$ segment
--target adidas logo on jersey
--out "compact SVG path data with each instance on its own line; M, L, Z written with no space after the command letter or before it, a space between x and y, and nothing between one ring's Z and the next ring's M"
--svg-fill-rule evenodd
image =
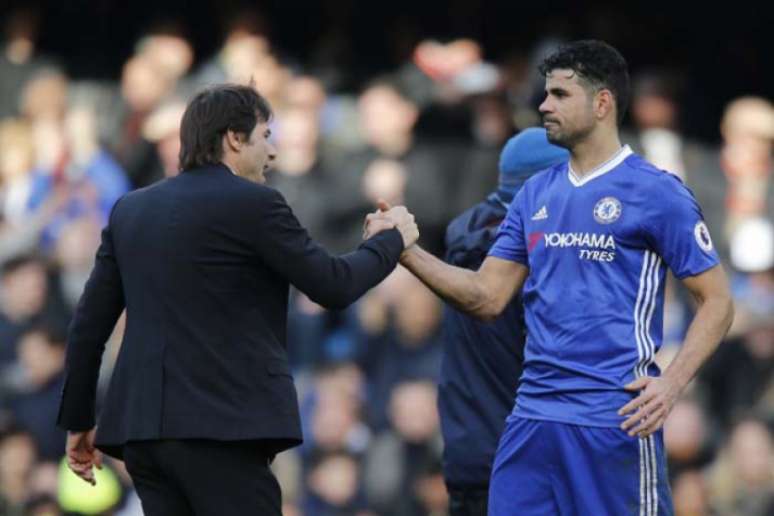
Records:
M531 218L531 220L535 221L539 220L543 220L548 218L548 213L547 209L545 205L543 205Z

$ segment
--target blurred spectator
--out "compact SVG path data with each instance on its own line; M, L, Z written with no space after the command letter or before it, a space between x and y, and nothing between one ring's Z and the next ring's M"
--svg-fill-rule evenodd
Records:
M27 480L34 467L37 456L37 452L32 436L25 431L18 428L4 429L0 434L0 514L11 516L22 515L23 505L29 494Z
M67 109L68 79L59 69L52 67L45 67L36 71L25 84L22 91L20 113L34 124L47 121L56 122L62 120Z
M664 441L669 467L670 474L674 476L684 471L699 469L705 466L714 458L712 453L711 426L704 414L701 407L695 402L687 398L678 401L664 424Z
M64 384L64 372L65 338L54 330L43 327L33 327L20 338L18 346L18 354L24 380L20 390L10 401L9 405L15 420L30 432L34 439L40 457L45 460L58 461L64 454L65 432L56 426L56 415L58 410L59 400Z
M378 154L387 157L396 158L406 155L412 147L414 140L412 131L418 117L419 112L417 106L395 85L386 81L375 81L364 90L359 99L360 126L365 142Z
M430 97L443 103L452 103L460 101L464 95L481 93L493 90L499 81L499 73L496 67L483 61L483 50L479 42L471 39L463 38L449 41L445 43L435 40L425 40L420 42L414 50L413 63L433 84ZM421 105L426 105L430 99L428 93L420 94L427 89L428 83L422 88L422 83L415 79L410 82L419 87L420 95L414 99ZM410 69L404 69L403 73L411 80Z
M148 117L166 96L172 93L176 85L174 76L158 68L158 62L147 55L142 54L131 57L125 64L122 72L120 90L121 95L119 111L114 120L114 127L109 130L108 138L109 146L135 187L146 186L158 178L153 173L159 169L158 158L152 143L143 138L142 129Z
M190 43L185 37L183 28L174 22L167 22L156 25L140 38L136 45L135 50L136 55L147 57L153 64L155 69L168 75L170 82L176 83L186 75L192 66L194 58L194 52Z
M65 122L69 89L69 80L60 69L50 67L38 68L25 84L21 94L20 104L20 112L30 124L35 158L34 170L40 173L60 173L68 160L68 153L66 137ZM30 194L31 198L34 194L34 184L33 190Z
M290 74L286 67L282 65L272 51L266 32L265 21L254 12L236 14L227 30L223 45L215 56L201 67L194 77L194 84L201 86L207 86L223 82L231 82L245 84L252 80L256 88L277 110L284 105L282 95L285 86L290 78Z
M291 78L285 90L285 98L284 103L287 108L298 108L319 114L323 110L326 100L326 92L324 87L320 80L310 75L298 75Z
M50 222L56 211L61 207L63 197L59 191L35 212L31 214L28 206L33 187L33 180L31 172L35 163L33 133L29 124L19 119L8 119L0 123L0 264L17 255L34 251L38 243L42 231Z
M721 132L724 140L721 158L721 165L728 181L729 187L726 200L727 208L726 234L731 235L743 219L763 216L770 220L774 220L774 178L772 178L772 146L774 142L774 108L768 100L757 97L742 97L731 102L726 108L721 124Z
M415 215L422 230L420 241L433 252L440 252L445 226L453 209L449 200L454 198L452 188L461 160L465 155L464 150L444 140L420 142L415 139L414 130L419 114L418 108L395 83L385 80L375 80L361 94L358 101L359 125L366 147L347 156L345 164L337 178L330 201L329 226L338 228L342 242L337 249L350 246L360 240L360 221L366 212L373 210L373 203L364 195L365 191L372 197L380 195L399 195ZM384 173L383 159L399 163L399 168L393 165L389 174ZM405 172L405 180L396 181L394 172L401 167ZM381 169L379 173L364 174L373 165ZM390 175L390 180L382 180Z
M734 324L730 334L737 335L746 331L749 327L757 325L774 317L774 227L770 220L755 217L747 219L739 223L731 238L731 264L737 272L732 278L732 289L737 307Z
M311 423L311 430L308 441L303 447L311 449L309 453L330 452L344 452L354 454L361 454L365 452L370 442L371 434L369 429L360 418L361 393L363 389L363 381L361 372L351 364L340 364L318 375L314 392L314 406L306 424Z
M30 496L35 497L44 497L55 502L58 489L58 466L57 462L39 462L31 472L28 480Z
M325 214L330 208L330 196L333 184L332 172L321 154L319 115L315 108L308 108L297 106L278 113L274 131L276 140L277 158L267 179L268 184L281 192L304 227L309 231L311 236L327 247L335 242L336 227L325 226ZM295 99L296 104L300 103L302 99Z
M672 494L675 511L675 516L708 516L718 514L710 509L709 489L705 476L698 470L688 470L676 476L673 482Z
M370 163L365 170L363 175L362 192L365 197L374 207L380 199L387 201L390 205L396 205L405 204L405 198L406 184L408 179L406 168L401 162L389 159L376 159Z
M180 126L186 103L180 100L171 100L162 103L152 112L143 125L142 135L145 140L154 144L159 168L155 170L147 171L144 175L144 181L150 183L154 182L165 177L175 177L179 172L180 132Z
M622 132L621 137L633 150L658 167L678 176L689 186L701 207L715 244L722 258L728 259L728 245L724 233L726 182L720 166L717 150L685 137L682 133L681 122L681 96L683 88L681 77L675 72L664 70L651 70L638 73L632 80L631 118L634 125L634 133Z
M735 321L727 338L700 373L700 380L706 384L712 413L723 423L727 424L738 416L737 412L745 412L751 409L774 421L774 229L769 221L762 219L749 219L739 223L731 241L731 251L732 265L738 272L732 276L732 288L736 309Z
M23 85L42 63L40 58L36 55L39 23L39 16L33 7L25 7L10 13L3 24L3 33L2 50L0 54L0 118L18 114L19 98Z
M25 255L14 258L3 265L0 281L0 364L6 365L15 360L16 344L21 335L34 325L44 321L57 327L64 327L66 314L57 296L50 285L46 264L37 257Z
M24 512L25 516L60 516L63 514L56 499L48 495L36 495L27 500L24 506Z
M713 504L719 513L740 516L765 516L774 514L774 449L771 432L763 422L755 419L748 418L740 421L734 428L723 456L713 470L712 489Z
M94 258L100 241L100 224L92 217L79 217L69 222L63 227L54 252L54 257L58 270L59 287L68 309L72 312L75 308L91 271L94 262Z
M130 186L123 171L108 152L99 145L95 115L92 108L87 106L74 106L68 110L64 123L66 152L65 158L54 169L39 169L34 171L28 208L32 213L41 208L46 201L55 195L56 189L61 189L68 193L67 200L44 231L41 245L47 250L55 246L62 230L70 220L84 216L94 216L100 226L105 224L112 208L118 198L128 191Z
M641 148L642 155L658 167L669 171L685 180L686 176L686 165L683 153L685 140L680 132L679 115L680 82L676 74L662 71L642 72L634 77L631 114L637 131L636 142Z
M498 93L475 95L469 99L473 116L472 131L474 143L469 150L464 168L458 171L459 178L455 180L456 186L456 195L452 201L456 214L469 208L484 199L498 186L498 167L500 152L504 143L513 132L513 125L510 118L510 111L504 96Z
M373 301L362 301L376 303L368 310L373 313L361 312L361 322L364 328L364 347L360 362L365 372L368 385L368 401L369 421L377 431L385 428L387 421L387 410L392 391L397 384L410 380L438 381L442 354L440 333L441 303L434 294L404 269L399 266L372 295L378 297ZM382 312L381 321L377 322L378 311Z
M436 404L436 388L432 382L405 382L395 386L390 399L390 416L391 428L379 434L370 448L365 467L365 485L369 500L380 514L407 516L429 514L425 503L435 506L438 501L438 489L445 494L445 489L440 472L440 464L442 448Z
M0 125L0 187L2 194L2 224L22 225L27 217L27 205L30 196L32 183L30 173L35 163L35 157L33 137L31 128L26 122L16 119L6 119Z
M724 342L700 372L700 378L707 386L711 410L714 417L727 424L738 416L740 412L756 409L768 417L774 417L774 320L759 320L743 334Z
M291 365L294 369L309 370L322 363L326 362L326 351L323 343L331 330L331 326L338 323L334 313L328 311L312 301L305 295L291 288L288 313L288 354Z
M365 501L360 490L360 481L361 477L360 466L356 458L351 455L341 452L324 454L315 459L307 480L309 488L309 493L303 504L305 516L365 516Z

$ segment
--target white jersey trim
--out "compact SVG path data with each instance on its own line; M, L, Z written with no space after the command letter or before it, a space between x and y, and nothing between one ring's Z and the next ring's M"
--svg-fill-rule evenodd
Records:
M598 177L612 170L622 163L626 158L633 154L633 152L628 144L620 149L608 160L591 171L582 178L579 178L572 169L571 165L568 161L568 177L570 181L575 187L579 187Z
M657 254L651 251L644 251L638 293L634 311L635 337L639 357L633 371L636 378L647 375L649 365L653 362L655 353L655 344L650 334L650 328L659 290L659 277L662 260ZM640 516L653 516L658 514L658 463L653 435L639 439L640 495Z

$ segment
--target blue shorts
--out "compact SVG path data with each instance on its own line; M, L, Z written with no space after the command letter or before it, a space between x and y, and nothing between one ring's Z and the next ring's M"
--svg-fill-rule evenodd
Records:
M495 456L489 491L489 516L572 515L592 515L639 516L672 515L673 511L661 431L644 439L630 437L621 429L583 426L509 416Z

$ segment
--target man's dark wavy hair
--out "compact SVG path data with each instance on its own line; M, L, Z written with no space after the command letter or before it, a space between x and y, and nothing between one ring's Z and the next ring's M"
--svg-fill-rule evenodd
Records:
M223 84L205 89L194 96L187 106L182 119L180 131L181 146L179 156L179 167L182 171L219 163L222 158L222 137L229 130L249 137L258 122L269 122L273 113L267 100L258 93L252 85Z
M571 69L576 73L582 83L590 92L595 93L602 89L607 89L612 93L616 103L617 122L619 126L622 122L630 101L631 89L627 63L618 50L603 41L595 40L580 40L560 46L557 50L544 59L539 68L540 73L545 76L556 69Z

